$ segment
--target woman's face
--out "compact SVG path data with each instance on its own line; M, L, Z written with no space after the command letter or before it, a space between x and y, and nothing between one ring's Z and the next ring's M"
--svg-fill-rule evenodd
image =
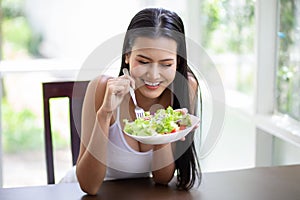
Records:
M177 58L177 44L175 40L170 39L162 37L154 39L145 37L140 37L135 40L131 53L127 54L126 57L125 62L129 64L131 76L135 79L136 87L145 97L150 98L156 98L160 96L165 89L172 83L174 79L176 74Z

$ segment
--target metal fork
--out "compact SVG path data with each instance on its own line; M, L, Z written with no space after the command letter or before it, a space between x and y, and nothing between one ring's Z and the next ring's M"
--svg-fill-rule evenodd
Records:
M137 105L136 96L135 98L135 93L132 87L130 85L129 91L132 99L135 106L135 110L136 118L140 118L144 117L145 113L143 109ZM123 73L129 76L130 76L127 68L124 68L123 71Z

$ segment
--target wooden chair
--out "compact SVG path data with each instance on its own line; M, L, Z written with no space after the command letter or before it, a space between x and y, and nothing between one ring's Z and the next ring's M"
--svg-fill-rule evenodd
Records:
M65 97L69 97L70 124L71 142L72 164L75 165L78 157L80 144L81 115L82 105L85 94L86 89L89 81L69 81L67 82L48 82L42 84L43 88L44 117L45 143L46 162L47 172L47 180L48 184L54 184L55 182L54 166L53 153L53 144L51 126L50 113L50 109L49 104L51 98Z

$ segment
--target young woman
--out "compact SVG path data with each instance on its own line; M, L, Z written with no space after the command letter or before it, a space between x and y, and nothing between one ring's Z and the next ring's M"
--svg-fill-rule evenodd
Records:
M194 133L189 134L181 140L173 143L157 145L149 145L141 143L123 133L124 119L131 121L135 119L134 105L129 93L129 88L134 87L138 105L146 111L154 112L159 108L166 108L171 105L174 109L187 108L189 113L194 114L198 104L197 100L198 82L191 72L187 65L186 47L183 22L176 13L164 9L148 8L137 13L130 23L124 39L120 72L118 77L110 77L102 75L91 81L88 87L83 105L83 109L80 151L76 167L77 178L83 191L90 194L96 194L104 180L111 179L132 178L152 176L153 180L159 184L168 184L177 171L177 186L181 189L190 189L196 182L200 183L201 175L193 140ZM123 68L128 69L130 75L123 75Z

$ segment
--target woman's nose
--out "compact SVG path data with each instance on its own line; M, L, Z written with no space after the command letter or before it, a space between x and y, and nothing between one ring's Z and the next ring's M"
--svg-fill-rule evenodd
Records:
M158 78L160 77L160 73L159 64L157 63L152 63L148 70L148 74L149 78L153 79L153 80Z

